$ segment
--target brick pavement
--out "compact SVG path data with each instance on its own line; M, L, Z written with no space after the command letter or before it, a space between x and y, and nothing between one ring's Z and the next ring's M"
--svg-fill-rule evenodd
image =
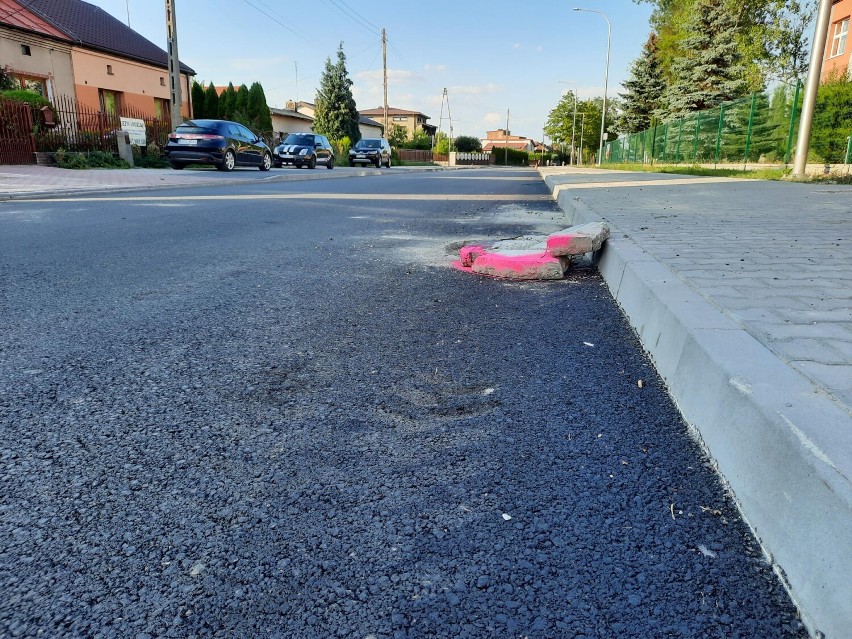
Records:
M852 187L695 177L588 169L545 168L541 172L571 224L605 219L611 226L611 238L595 258L602 275L639 336L682 413L717 466L768 557L780 572L813 635L845 638L852 619L852 406Z

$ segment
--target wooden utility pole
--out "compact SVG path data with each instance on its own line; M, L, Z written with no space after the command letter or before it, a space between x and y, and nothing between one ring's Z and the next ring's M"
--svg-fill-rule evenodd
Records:
M183 121L181 110L182 98L180 64L178 54L178 45L174 0L165 0L166 17L168 41L168 65L170 81L170 97L172 130L176 129Z
M385 29L382 29L382 41L383 63L383 75L384 97L384 137L389 140L388 102L387 60L387 41Z

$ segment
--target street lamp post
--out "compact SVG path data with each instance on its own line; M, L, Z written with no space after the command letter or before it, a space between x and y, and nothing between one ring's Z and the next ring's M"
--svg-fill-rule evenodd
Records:
M578 96L576 86L574 83L566 81L556 81L559 83L571 85L574 90L573 93L574 110L572 126L571 158L571 163L576 165L575 156L575 132L576 128L577 106Z
M610 59L611 37L611 24L609 18L602 12L597 10L582 8L574 8L575 11L582 11L596 13L602 16L606 20L607 26L607 48L604 89L601 128L600 143L597 161L598 166L601 166L603 153L605 122L608 73Z

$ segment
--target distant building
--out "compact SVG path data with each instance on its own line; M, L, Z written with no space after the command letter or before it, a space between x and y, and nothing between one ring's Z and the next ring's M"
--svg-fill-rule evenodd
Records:
M169 119L171 96L166 52L99 7L80 0L0 0L0 61L20 86L40 94L51 100L58 96L73 96L81 106L106 113L118 114L127 106L144 114ZM196 73L189 67L181 63L182 114L190 116L190 79Z
M522 151L531 152L535 150L537 144L533 139L520 136L513 136L507 129L498 129L486 132L486 138L482 140L483 152L488 153L495 149L509 148Z
M285 109L270 109L273 121L273 130L282 137L288 133L313 131L312 126L315 115L316 105L305 101L287 101ZM382 138L382 125L359 113L359 128L362 138ZM309 129L302 128L305 124L306 120L309 121ZM294 128L285 128L290 125Z
M831 76L844 74L852 75L852 57L850 57L850 44L849 40L850 20L852 13L852 0L834 0L831 15L828 36L827 38L821 75L823 82Z
M390 129L394 125L401 126L406 129L408 136L411 137L417 131L422 131L431 136L436 134L437 127L426 122L431 118L420 112L396 108L388 107L388 123ZM384 107L360 111L361 115L372 119L380 123L384 121Z

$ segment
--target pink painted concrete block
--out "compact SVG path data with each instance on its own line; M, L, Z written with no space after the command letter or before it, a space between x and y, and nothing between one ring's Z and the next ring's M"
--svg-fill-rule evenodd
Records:
M460 250L460 261L463 266L470 267L477 257L486 253L485 247L478 245L464 246Z
M474 260L471 269L475 273L496 277L518 280L554 280L563 279L571 261L563 257L556 257L540 251L533 252L525 251L503 251L498 253L492 252L481 254Z
M600 250L603 243L609 236L609 227L603 223L596 222L572 227L552 234L548 236L546 245L548 253L555 256L566 256L583 254Z

